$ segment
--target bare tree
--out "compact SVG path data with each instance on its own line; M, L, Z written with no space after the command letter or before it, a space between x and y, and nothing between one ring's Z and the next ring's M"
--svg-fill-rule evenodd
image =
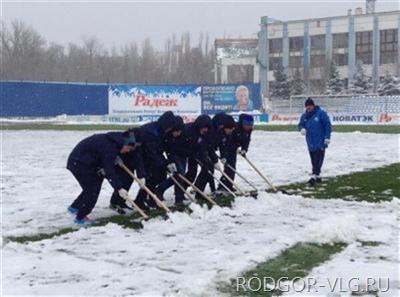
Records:
M210 47L209 36L206 32L200 34L197 42L192 42L192 38L188 32L182 34L179 39L175 34L167 38L163 51L155 51L150 39L144 40L140 48L135 41L129 41L118 50L115 46L107 50L95 36L83 37L81 45L70 43L65 47L54 42L47 44L44 38L31 27L20 21L13 21L8 27L2 22L0 33L1 68L0 79L5 80L32 80L94 82L161 83L208 83L213 81L213 72L214 52Z

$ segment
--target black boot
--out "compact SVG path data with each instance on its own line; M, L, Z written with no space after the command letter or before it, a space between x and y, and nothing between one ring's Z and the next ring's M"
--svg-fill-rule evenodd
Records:
M140 199L141 200L136 199L135 201L136 205L144 211L149 211L149 208L144 201Z
M311 177L307 183L311 186L314 186L316 184L316 180L313 176L312 179Z

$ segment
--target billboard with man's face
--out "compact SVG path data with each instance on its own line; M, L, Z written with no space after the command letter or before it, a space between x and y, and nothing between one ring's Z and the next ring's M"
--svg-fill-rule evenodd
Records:
M204 113L213 114L220 112L249 112L255 110L260 110L261 106L260 84L228 84L226 85L204 85L202 88L202 109Z

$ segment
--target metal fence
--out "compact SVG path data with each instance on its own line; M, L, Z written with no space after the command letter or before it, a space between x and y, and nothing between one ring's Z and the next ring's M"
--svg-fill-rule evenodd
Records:
M320 106L329 113L341 113L364 114L375 114L379 113L400 114L400 96L380 96L372 94L367 94L365 95L338 95L334 96L328 95L293 96L288 100L274 100L269 102L268 108L272 113L283 114L299 114L304 112L304 103L308 96L314 99L315 104Z

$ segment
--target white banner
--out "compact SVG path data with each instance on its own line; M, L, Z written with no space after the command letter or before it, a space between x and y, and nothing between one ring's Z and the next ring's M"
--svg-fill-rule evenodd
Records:
M171 110L176 114L189 117L201 114L201 87L197 85L183 85L185 86L171 85L150 86L144 85L114 85L109 87L109 114L121 116L156 116L161 114L166 111Z

